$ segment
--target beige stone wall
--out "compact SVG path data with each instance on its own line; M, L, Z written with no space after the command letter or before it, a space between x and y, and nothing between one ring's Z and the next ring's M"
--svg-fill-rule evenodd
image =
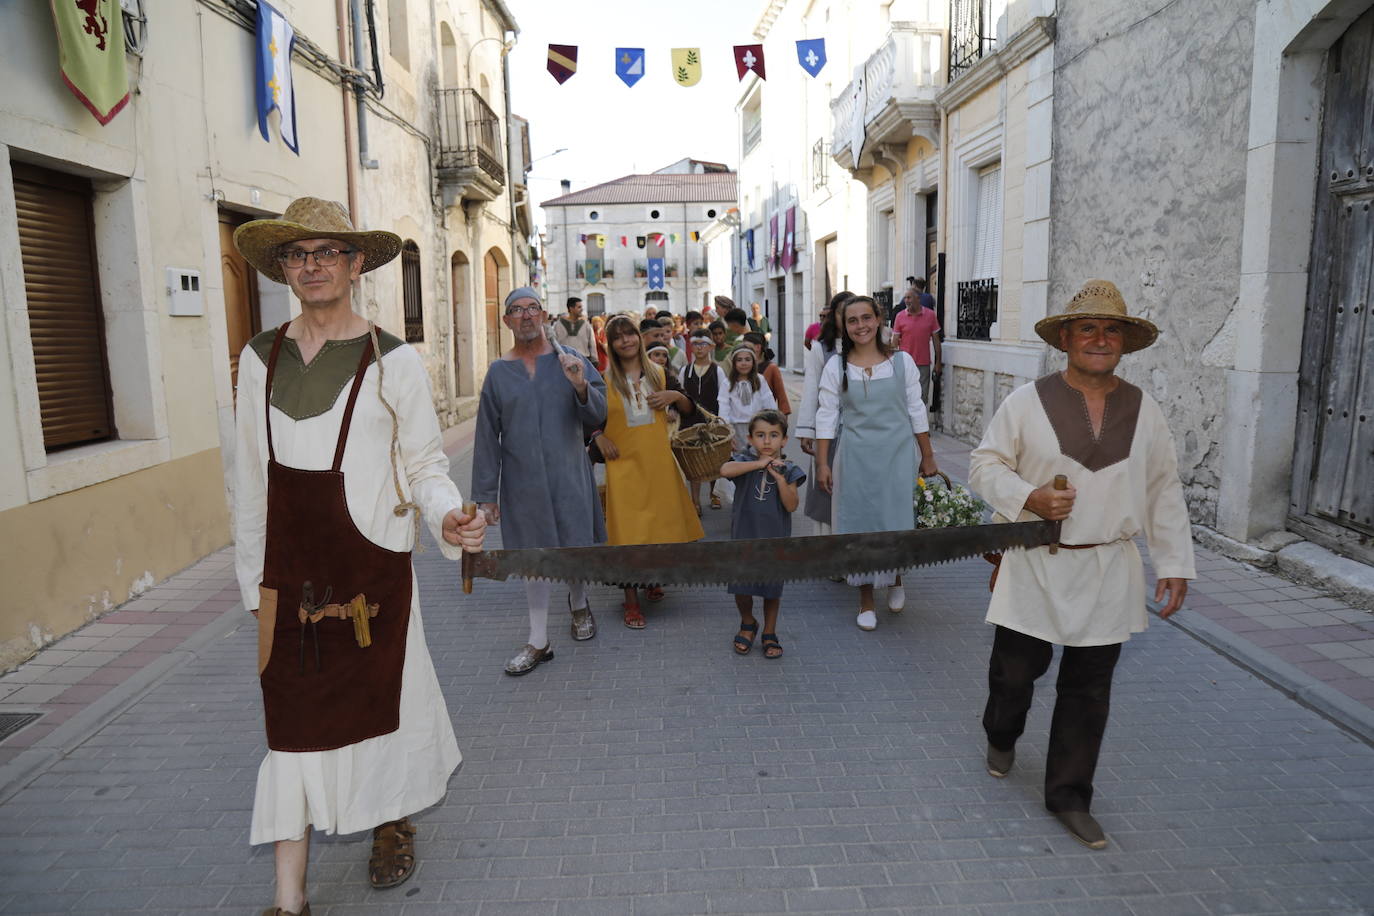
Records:
M3 611L0 615L0 671L24 660L39 646L90 621L229 542L229 516L222 489L222 467L218 448L212 448L107 482L0 512L0 581L5 583Z

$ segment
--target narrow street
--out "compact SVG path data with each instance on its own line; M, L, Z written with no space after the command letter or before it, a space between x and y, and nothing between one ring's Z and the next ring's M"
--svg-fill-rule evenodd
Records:
M855 628L852 592L833 582L788 586L780 626L785 658L733 655L736 614L723 590L671 591L640 633L620 626L616 591L592 589L601 632L589 643L573 643L556 611L550 621L557 657L524 678L505 677L501 666L525 638L522 588L483 580L464 598L455 568L432 548L416 557L429 644L465 758L443 803L419 816L418 874L398 890L378 892L367 887L367 836L317 837L310 886L314 913L574 914L873 913L1374 913L1374 748L1175 626L1157 621L1123 651L1094 807L1112 842L1105 852L1083 849L1041 808L1041 785L1054 671L1046 675L1010 778L995 780L984 772L980 721L990 630L983 622L988 566L980 559L916 570L908 577L908 607L868 634ZM257 912L271 900L272 849L247 845L255 772L264 750L252 619L231 607L149 669L129 664L124 681L54 726L41 720L0 745L0 830L8 853L0 861L0 913ZM228 549L167 584L173 603L201 593L222 604L233 573ZM4 680L0 709L10 710L25 675L60 670L82 652L59 643ZM1201 555L1198 596L1242 567ZM968 450L937 436L941 464L956 473ZM459 433L452 448L454 477L466 489L469 455ZM707 517L711 537L728 534L728 510ZM155 618L157 588L132 612Z

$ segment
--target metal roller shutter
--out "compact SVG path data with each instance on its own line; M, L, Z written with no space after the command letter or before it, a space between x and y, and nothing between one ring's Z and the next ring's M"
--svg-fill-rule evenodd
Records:
M114 431L99 291L95 266L89 184L81 179L18 163L12 163L20 245L45 447L50 451L77 444L113 438Z

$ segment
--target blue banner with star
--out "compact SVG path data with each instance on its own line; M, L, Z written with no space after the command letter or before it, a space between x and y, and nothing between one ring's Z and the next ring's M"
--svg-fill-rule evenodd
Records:
M664 288L664 258L650 258L648 261L648 288L652 290L660 290Z

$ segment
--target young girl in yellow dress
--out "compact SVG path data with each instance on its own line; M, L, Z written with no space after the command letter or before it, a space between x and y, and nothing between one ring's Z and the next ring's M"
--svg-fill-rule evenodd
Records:
M701 539L704 533L669 445L666 409L673 406L685 418L695 413L695 404L683 393L678 380L647 357L636 321L620 314L607 322L606 335L610 356L607 376L607 417L604 429L596 436L595 443L606 462L606 519L609 544L683 543ZM635 587L625 586L624 621L627 627L638 629L646 624ZM646 589L646 600L662 600L663 590L656 586Z

